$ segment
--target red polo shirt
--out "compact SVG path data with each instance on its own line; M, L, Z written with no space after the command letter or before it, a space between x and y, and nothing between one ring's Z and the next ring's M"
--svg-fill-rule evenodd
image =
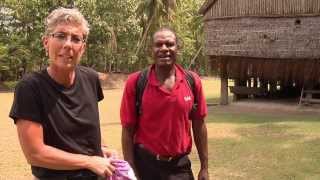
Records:
M171 92L159 86L160 84L156 77L154 65L152 65L148 78L148 82L145 88L142 100L142 114L138 117L136 113L135 101L136 87L136 82L140 73L139 71L130 75L127 80L122 99L120 114L122 126L126 127L138 125L135 136L134 142L142 144L151 152L165 156L175 156L190 152L192 146L191 129L191 122L189 119L189 114L193 104L194 97L192 91L187 82L185 72L179 65L175 65L176 78L176 82ZM194 73L192 73L195 80L196 95L198 98L198 106L197 111L193 113L192 117L196 120L204 120L204 118L207 114L207 108L202 88L201 81L198 75Z

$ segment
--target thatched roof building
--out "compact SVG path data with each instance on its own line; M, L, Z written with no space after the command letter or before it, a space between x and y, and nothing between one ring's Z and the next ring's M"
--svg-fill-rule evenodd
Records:
M319 85L320 79L320 0L207 0L200 9L200 13L204 15L205 49L205 54L209 56L212 61L213 69L220 71L223 83L222 91L226 90L225 79L235 79L235 86L247 87L252 89L251 87L268 89L266 94L274 93L278 91L287 92L294 89L299 91L303 87L313 88ZM222 103L226 103L222 96Z

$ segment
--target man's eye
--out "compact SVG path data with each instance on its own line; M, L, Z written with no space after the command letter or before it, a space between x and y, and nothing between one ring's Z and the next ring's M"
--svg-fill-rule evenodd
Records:
M167 47L171 47L174 46L174 43L167 43L166 45Z

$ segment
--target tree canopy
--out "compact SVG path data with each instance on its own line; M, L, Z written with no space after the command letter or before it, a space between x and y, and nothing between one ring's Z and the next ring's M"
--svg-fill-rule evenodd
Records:
M140 69L146 66L150 63L149 50L151 34L160 27L166 25L174 28L183 43L183 48L180 53L180 63L187 68L196 68L198 72L204 74L208 73L206 60L202 53L203 34L201 17L197 12L204 0L57 0L2 0L0 3L0 81L13 80L18 80L24 74L33 71L41 70L46 67L48 61L42 45L42 38L44 31L44 21L49 12L58 7L76 7L84 14L90 25L90 32L87 43L87 49L81 63L102 72L122 72L129 73Z

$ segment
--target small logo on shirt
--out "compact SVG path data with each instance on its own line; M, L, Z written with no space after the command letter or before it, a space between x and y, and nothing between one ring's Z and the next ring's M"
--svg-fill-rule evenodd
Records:
M191 96L185 96L184 99L186 102L189 101L191 101Z

